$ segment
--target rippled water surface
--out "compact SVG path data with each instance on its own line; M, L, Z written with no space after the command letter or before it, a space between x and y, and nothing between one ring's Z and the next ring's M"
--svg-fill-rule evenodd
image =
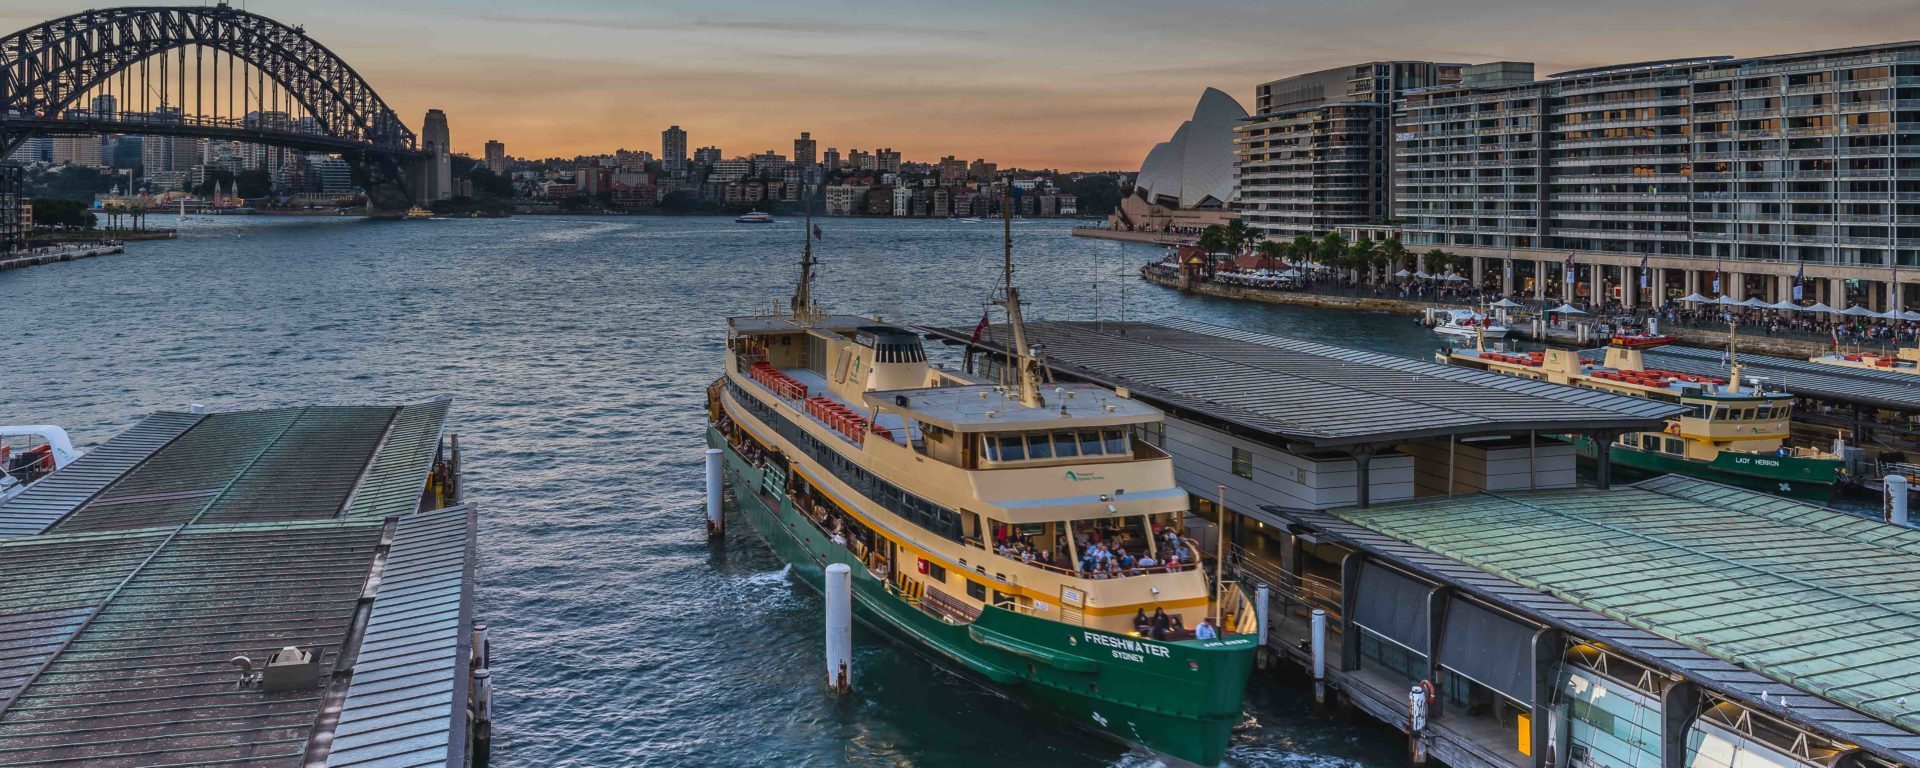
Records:
M201 402L217 410L318 403L414 401L445 393L457 398L452 422L467 452L467 495L482 504L480 615L495 628L496 764L520 766L686 765L1145 766L1151 759L997 696L870 634L856 635L857 692L839 701L822 693L820 600L784 577L780 562L744 531L716 549L704 538L700 482L703 386L719 373L726 315L758 310L789 292L802 230L797 222L745 226L721 218L546 218L394 222L261 216L190 222L179 241L131 244L128 254L0 273L1 423L64 423L82 444L97 444L154 410ZM1437 349L1435 337L1401 316L1256 306L1180 296L1131 277L1155 249L1069 237L1066 222L1016 222L1019 281L1037 319L1142 318L1173 316L1413 355ZM943 221L825 220L819 298L838 311L971 326L998 277L1000 227ZM1296 685L1254 685L1230 762L1247 766L1386 766L1402 760L1399 738L1379 728L1314 714Z

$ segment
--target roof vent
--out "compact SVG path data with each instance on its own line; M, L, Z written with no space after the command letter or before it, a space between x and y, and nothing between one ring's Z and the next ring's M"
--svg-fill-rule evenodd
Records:
M264 668L254 672L252 660L246 656L235 656L230 662L240 669L239 688L257 687L264 692L273 692L311 690L321 687L321 655L317 648L302 649L294 646L286 646L270 656Z
M895 395L894 400L895 404L900 407L905 408L910 406L910 398L905 395Z

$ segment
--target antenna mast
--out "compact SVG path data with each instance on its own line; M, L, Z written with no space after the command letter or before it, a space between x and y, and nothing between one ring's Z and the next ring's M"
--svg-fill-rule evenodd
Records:
M1039 408L1045 405L1039 391L1036 370L1036 361L1026 341L1018 291L1013 282L1013 246L1011 233L1012 207L1011 184L1003 200L1003 264L1004 292L1001 304L1006 310L1013 338L1014 356L1018 368L1017 377L1021 403L1028 408Z

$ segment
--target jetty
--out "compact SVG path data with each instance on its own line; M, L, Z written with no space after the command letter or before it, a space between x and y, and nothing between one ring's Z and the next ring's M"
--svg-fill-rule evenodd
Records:
M1182 320L1148 323L1029 323L1027 338L1057 381L1094 381L1165 411L1165 422L1137 437L1173 455L1177 482L1190 494L1189 530L1241 590L1258 596L1266 668L1298 670L1267 685L1311 680L1328 705L1361 713L1405 735L1411 760L1467 768L1543 768L1550 765L1693 765L1896 766L1920 764L1920 610L1903 597L1920 590L1920 530L1701 480L1665 476L1628 486L1613 486L1604 449L1590 482L1576 472L1572 446L1555 435L1588 435L1604 447L1614 435L1662 425L1676 405ZM990 374L1007 359L1006 334L996 325L971 345L972 328L925 328L931 336L967 349L967 362Z
M475 621L476 507L462 499L458 439L445 433L448 399L401 406L323 406L213 413L201 408L154 413L0 506L0 763L117 765L240 764L268 766L485 765L490 745L490 650L484 626Z
M42 264L69 261L125 252L124 244L118 241L109 241L100 243L69 243L35 248L11 254L0 254L0 270L20 268Z

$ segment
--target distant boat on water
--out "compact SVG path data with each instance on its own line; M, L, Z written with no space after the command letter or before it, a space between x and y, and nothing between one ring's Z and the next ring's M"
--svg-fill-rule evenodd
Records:
M770 213L753 211L739 216L734 220L738 223L770 223L775 221Z

